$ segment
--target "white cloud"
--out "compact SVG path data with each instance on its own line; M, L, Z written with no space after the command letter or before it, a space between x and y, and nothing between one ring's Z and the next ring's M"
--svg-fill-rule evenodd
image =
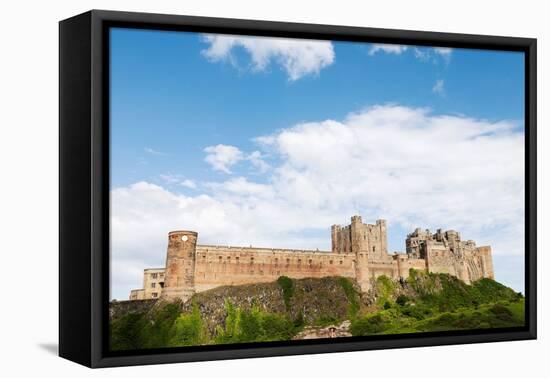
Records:
M523 133L517 131L518 124L510 121L488 121L461 116L432 114L428 109L386 105L372 107L350 114L344 121L330 120L300 124L257 139L274 155L272 167L259 183L243 176L205 184L205 191L195 195L183 195L154 184L143 182L112 190L113 282L118 292L127 288L128 267L160 266L164 264L167 232L176 229L198 230L200 243L330 249L330 224L348 222L351 215L360 211L365 222L372 222L378 218L385 218L390 223L412 231L415 227L457 229L464 238L491 245L495 255L523 255L524 225L524 160ZM226 160L213 159L219 168L230 170ZM139 274L134 281L139 288L141 278ZM242 159L247 156L237 149Z
M432 92L433 92L441 96L444 96L445 94L444 81L443 79L438 79L432 88Z
M180 182L181 187L182 186L191 189L196 189L197 187L196 183L192 180L188 179L186 179Z
M196 189L197 185L195 181L188 179L186 179L183 175L179 174L165 173L167 174L160 174L159 176L162 181L167 185L170 186L177 185L191 189Z
M372 44L368 52L369 55L374 55L378 52L383 52L385 53L399 55L408 49L408 47L404 45L392 44Z
M231 167L242 161L247 161L260 173L264 173L269 170L270 166L264 160L265 156L259 151L253 151L252 153L248 154L243 153L240 149L234 146L220 144L215 146L207 146L204 150L207 154L205 161L211 165L213 169L223 172L227 174L232 174Z
M166 174L160 174L159 176L165 183L170 184L175 184L180 182L182 176L180 175L176 175L168 173Z
M452 53L453 50L451 48L435 47L434 48L430 47L415 47L413 51L416 58L422 61L427 62L431 62L435 64L440 62L442 58L445 63L449 63L451 59Z
M334 62L335 56L332 43L328 41L307 40L279 38L257 37L222 35L204 35L203 41L211 45L201 52L211 62L228 61L236 66L236 60L233 54L233 50L238 47L243 48L251 57L251 66L254 71L265 71L273 61L277 63L287 73L289 80L294 81L308 75L317 75L321 70Z
M399 55L411 49L415 57L420 61L438 63L438 58L443 58L447 63L450 61L453 50L451 48L441 47L427 47L411 46L395 44L372 44L368 51L368 55L372 56L378 53L382 53Z
M249 160L252 165L261 173L265 173L270 167L263 159L265 158L264 157L260 151L253 151L252 153L247 156L247 160Z
M452 53L452 48L444 47L438 47L434 48L435 53L436 53L442 56L447 57L451 55Z
M230 168L234 165L240 161L244 159L244 155L237 147L229 145L219 144L215 146L207 146L204 150L207 154L205 161L211 165L213 169L229 174L231 174Z
M167 154L156 150L152 148L148 147L145 147L144 150L147 153L152 155L163 156L167 156Z

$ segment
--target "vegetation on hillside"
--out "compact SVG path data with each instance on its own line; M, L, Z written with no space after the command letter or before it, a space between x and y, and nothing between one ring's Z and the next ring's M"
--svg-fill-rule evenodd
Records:
M385 276L377 277L370 293L360 293L354 281L343 277L295 280L282 276L275 283L222 288L197 294L186 304L175 302L158 302L149 312L129 313L112 320L110 330L112 350L124 350L212 344L242 343L287 340L294 338L307 326L321 327L339 324L345 320L350 320L349 332L355 336L475 329L513 327L524 326L524 297L513 290L490 279L482 279L469 285L450 275L429 273L411 270L407 280L397 282Z

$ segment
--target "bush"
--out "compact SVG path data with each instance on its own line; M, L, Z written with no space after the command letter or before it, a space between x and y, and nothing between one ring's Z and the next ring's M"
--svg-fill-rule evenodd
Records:
M399 295L396 299L396 303L400 306L405 306L409 299L407 296L403 295Z
M379 333L385 330L388 324L387 323L382 315L378 313L379 314L372 315L357 319L353 321L350 327L350 331L353 336L364 336Z
M359 299L359 295L355 289L351 280L345 277L340 277L339 282L345 293L347 299L349 303L348 306L348 317L351 319L355 317L358 313L360 308Z
M191 314L182 314L176 319L171 330L172 336L170 342L170 346L182 346L199 345L207 343L208 339L206 334L206 330L197 305L193 305L193 310Z
M141 331L146 324L144 318L144 314L139 314L131 313L111 322L110 331L110 341L112 350L126 350L139 349L143 347L144 341Z
M292 279L286 276L280 276L277 280L278 283L281 287L283 291L283 298L285 305L286 310L290 312L290 301L294 293L294 287Z
M501 304L496 304L491 307L489 311L498 319L502 321L509 321L513 320L513 314L511 310L507 307Z
M285 316L261 311L258 307L254 306L249 310L243 310L235 307L227 300L226 305L227 314L225 322L225 328L218 327L216 331L216 336L214 340L216 344L268 341L289 340L296 334L300 326L296 327L295 323Z

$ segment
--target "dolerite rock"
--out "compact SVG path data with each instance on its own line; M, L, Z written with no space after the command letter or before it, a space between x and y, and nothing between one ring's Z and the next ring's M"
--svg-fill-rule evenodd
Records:
M294 340L311 339L328 338L349 337L353 335L348 331L351 324L349 320L346 320L339 324L335 325L331 325L323 327L313 327L311 326L303 328L305 329L292 338Z
M288 310L285 305L282 287L276 282L220 287L196 294L183 305L183 312L191 313L194 305L198 306L202 318L206 323L210 332L214 331L218 325L223 326L227 315L226 300L234 306L243 310L249 310L254 306L263 311L287 316L291 319L297 319L302 318L305 323L310 324L321 318L346 319L349 306L349 301L338 277L293 279L293 293Z
M111 321L119 318L124 315L135 313L146 313L151 310L157 301L157 299L148 299L144 300L133 300L117 301L113 301L109 303L109 318Z

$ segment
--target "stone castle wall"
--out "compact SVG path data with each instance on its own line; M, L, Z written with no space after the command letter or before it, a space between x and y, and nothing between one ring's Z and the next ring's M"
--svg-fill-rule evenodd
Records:
M340 276L355 278L354 261L354 254L337 254L325 251L278 249L198 245L196 251L195 280L195 290L199 292L223 285L237 285L261 282L271 282L283 275L293 278Z
M461 241L458 232L451 230L444 232L439 230L434 234L418 229L406 237L406 253L388 254L386 221L380 219L374 224L363 224L360 216L353 216L350 225L344 227L336 225L331 227L332 251L221 246L197 244L198 233L190 231L174 231L169 233L166 263L166 269L145 270L144 289L131 291L130 299L146 299L158 297L159 287L150 288L153 282L150 273L157 273L158 278L164 275L160 297L188 299L193 293L208 290L219 286L271 282L284 275L296 279L310 277L317 278L331 276L341 276L355 279L363 291L368 291L372 280L382 275L396 279L408 277L410 269L425 270L438 273L447 273L457 277L468 283L484 277L494 278L491 250L490 246L476 247L473 241Z

